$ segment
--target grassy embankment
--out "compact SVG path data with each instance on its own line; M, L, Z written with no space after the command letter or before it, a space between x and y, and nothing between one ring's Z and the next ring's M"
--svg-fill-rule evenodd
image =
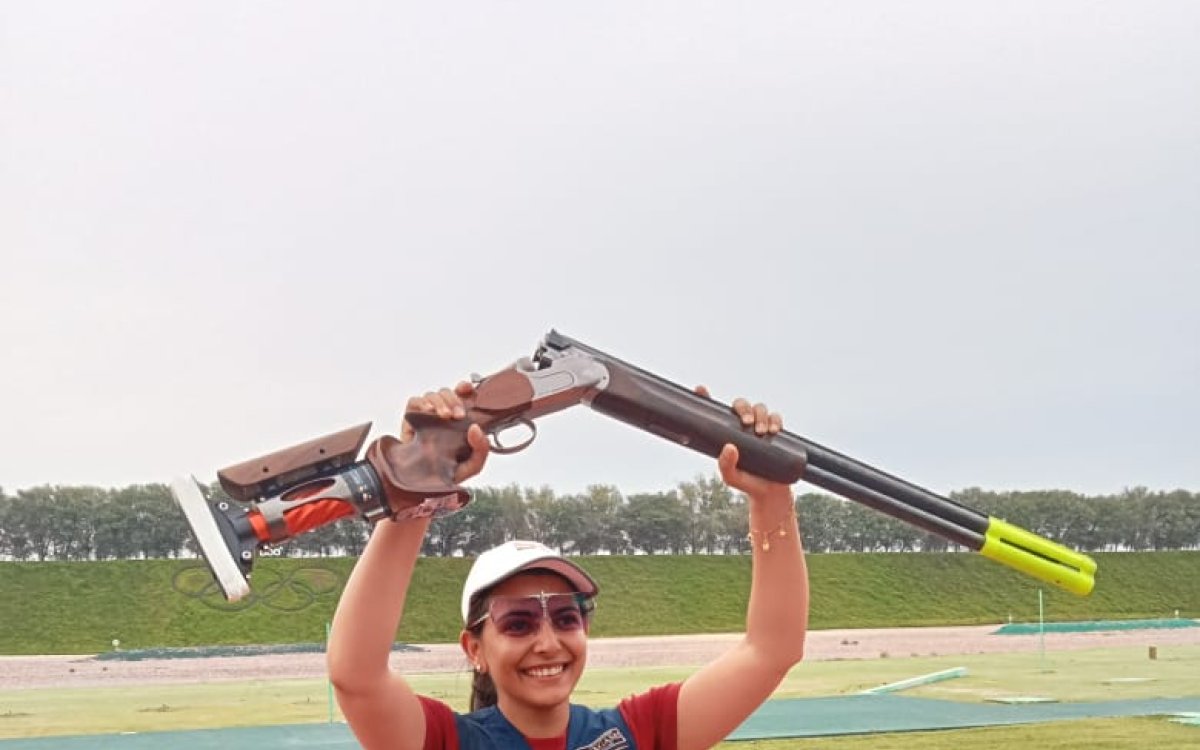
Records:
M261 559L256 562L253 597L230 606L212 592L211 580L198 561L124 561L81 563L0 563L0 654L93 653L111 650L114 638L126 649L224 644L320 643L353 559L332 559ZM810 555L813 629L990 623L1037 620L1039 583L972 554L930 554ZM604 636L740 631L750 578L748 557L585 557L582 562L600 583L602 591L593 635ZM1099 566L1096 591L1085 599L1044 587L1047 620L1126 619L1200 616L1200 551L1096 555ZM470 561L432 558L420 560L399 639L415 643L457 640L459 592Z

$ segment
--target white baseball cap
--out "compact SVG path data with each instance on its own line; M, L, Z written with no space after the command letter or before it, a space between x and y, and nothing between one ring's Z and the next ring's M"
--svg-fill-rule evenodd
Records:
M461 603L463 622L467 622L472 598L477 594L520 572L531 570L546 570L563 576L579 592L590 596L598 593L598 586L593 578L577 565L545 545L538 542L528 541L510 541L481 553L472 566L464 585Z

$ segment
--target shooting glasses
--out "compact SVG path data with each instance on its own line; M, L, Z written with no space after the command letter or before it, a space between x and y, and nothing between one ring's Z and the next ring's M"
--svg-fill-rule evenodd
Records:
M468 629L473 629L489 618L501 634L515 639L538 634L544 621L548 621L556 632L563 633L586 629L595 606L594 598L577 592L565 593L541 593L528 596L498 596L489 598L486 613L469 624Z

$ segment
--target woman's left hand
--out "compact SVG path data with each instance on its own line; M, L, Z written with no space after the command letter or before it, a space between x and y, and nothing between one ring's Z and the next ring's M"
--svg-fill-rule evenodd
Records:
M768 480L737 468L739 457L739 450L732 444L725 444L718 458L718 467L723 481L732 488L736 489L752 497L759 497L781 491L787 491L790 486ZM782 416L776 412L771 412L764 403L751 404L746 398L736 398L731 407L745 428L752 428L756 435L763 437L779 433L783 427ZM706 386L698 386L695 390L700 396L711 397Z

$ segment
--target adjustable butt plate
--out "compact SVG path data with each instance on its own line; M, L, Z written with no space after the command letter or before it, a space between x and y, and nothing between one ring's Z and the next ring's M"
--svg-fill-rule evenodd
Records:
M171 482L171 493L184 514L209 568L227 600L235 601L251 593L247 579L253 555L254 544L248 540L241 540L234 529L233 521L206 499L200 486L192 477L178 477Z

